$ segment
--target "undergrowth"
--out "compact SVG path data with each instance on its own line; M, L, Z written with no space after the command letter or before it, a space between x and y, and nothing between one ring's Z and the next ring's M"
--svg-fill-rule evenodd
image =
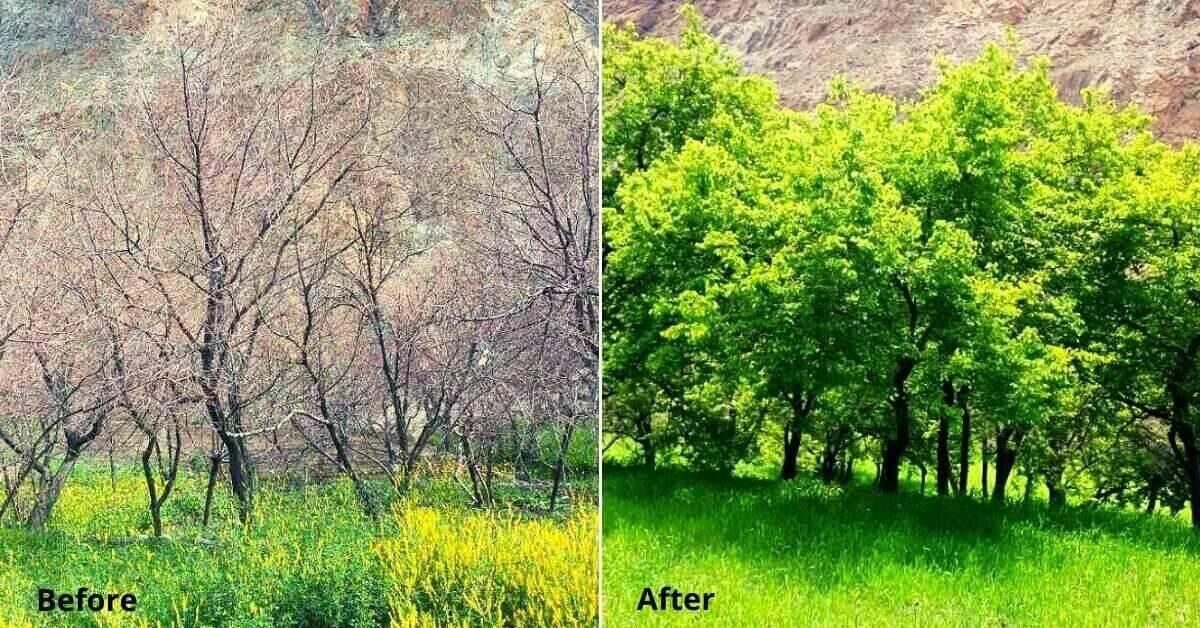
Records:
M699 619L709 626L1192 626L1200 624L1200 537L1170 517L1076 505L1055 513L1040 501L999 506L974 499L915 495L880 495L867 486L831 487L809 477L791 481L740 479L669 470L626 469L606 464L604 482L604 597L606 627L689 625ZM708 612L636 611L643 588L669 586L685 591L717 593Z
M361 513L352 485L343 480L294 486L267 480L258 495L255 522L242 527L228 491L219 489L212 522L202 528L204 477L189 473L165 507L166 535L161 539L152 538L143 484L135 469L122 469L111 478L106 468L81 468L64 492L47 532L32 532L16 527L0 527L0 626L150 626L275 628L288 626L322 628L387 626L393 619L413 618L421 625L504 626L566 625L558 617L593 625L597 614L595 558L597 543L594 485L576 485L571 512L550 517L517 503L521 492L512 487L496 493L513 497L496 514L469 507L458 484L446 476L420 483L404 501L390 504L387 513L375 522ZM36 595L39 587L73 593L83 585L96 592L134 592L138 601L135 613L38 613ZM420 572L418 581L411 580L412 559L428 555L443 556L446 573ZM462 587L439 598L415 587L444 584ZM570 580L542 571L568 564L575 570ZM473 599L486 613L450 608ZM591 571L580 561L591 556ZM534 577L553 579L554 587ZM470 560L461 552L472 546ZM375 489L386 496L382 481Z

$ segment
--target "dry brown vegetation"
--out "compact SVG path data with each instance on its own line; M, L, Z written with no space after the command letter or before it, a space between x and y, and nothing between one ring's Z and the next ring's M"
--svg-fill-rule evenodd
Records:
M694 3L717 38L741 55L749 72L767 75L779 85L782 98L789 107L806 110L824 98L828 79L840 74L877 90L899 97L911 98L936 80L935 55L961 62L976 56L987 42L1001 39L1010 28L1018 35L1031 55L1045 55L1054 60L1053 77L1062 98L1078 104L1082 87L1106 84L1118 101L1133 103L1154 116L1156 133L1173 144L1200 136L1200 2L1193 0L939 0L831 2L824 0L699 0ZM612 0L605 3L605 19L617 24L634 23L643 34L675 34L684 26L677 16L686 0Z
M356 3L356 38L333 26L344 7L335 2L308 0L305 9L261 2L147 4L104 23L138 22L139 38L119 45L100 42L100 62L83 55L31 57L9 65L0 84L0 273L0 465L6 482L0 516L43 528L78 459L104 453L137 460L143 470L156 533L183 459L199 455L209 460L209 495L224 477L245 521L253 515L256 480L262 473L335 472L353 480L366 513L379 510L363 477L387 477L397 493L405 493L422 457L435 449L455 458L472 501L489 505L497 464L529 478L531 465L546 465L550 509L562 495L567 450L579 431L596 429L598 216L595 180L598 95L594 26L566 4L544 3L536 18L555 25L532 46L513 48L507 69L464 59L461 68L420 61L422 53L388 43L389 28L402 20L390 3ZM548 433L558 444L555 457L534 452Z

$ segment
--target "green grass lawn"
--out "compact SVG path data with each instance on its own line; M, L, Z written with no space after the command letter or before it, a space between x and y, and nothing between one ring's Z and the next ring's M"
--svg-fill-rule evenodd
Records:
M462 489L450 477L423 481L403 504L395 502L387 515L374 522L361 513L351 484L341 481L295 486L265 480L259 496L255 523L241 527L226 485L220 486L215 520L205 529L199 525L204 485L203 475L188 474L164 508L167 539L150 538L143 485L137 468L122 468L114 479L99 466L79 468L63 495L46 532L32 533L17 527L0 527L0 628L35 626L227 626L268 628L298 626L318 628L435 625L493 626L498 615L535 612L570 620L549 625L591 625L596 617L596 527L594 481L576 485L573 513L545 517L512 487L499 487L505 506L494 513L468 507ZM136 613L37 613L36 591L40 586L73 593L81 585L98 592L134 592L139 600ZM545 572L565 570L564 564L575 568L549 586ZM526 561L510 560L516 554L531 557Z
M1051 513L1041 501L999 507L974 500L913 495L882 496L865 486L827 487L807 477L793 482L725 478L675 471L605 466L603 484L603 599L605 627L690 625L749 626L1200 626L1200 536L1169 517L1082 507ZM634 611L643 588L667 585L686 591L717 593L709 612Z

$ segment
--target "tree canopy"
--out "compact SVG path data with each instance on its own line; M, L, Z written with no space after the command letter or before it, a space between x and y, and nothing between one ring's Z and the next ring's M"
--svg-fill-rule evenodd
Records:
M984 464L983 492L1002 502L1015 472L1044 484L1053 506L1072 499L1191 507L1193 524L1200 527L1200 444L1195 407L1200 388L1200 146L1168 146L1150 135L1147 115L1117 104L1101 89L1085 89L1077 105L1058 97L1047 58L1025 61L1014 38L989 44L977 58L961 63L938 60L938 80L911 100L899 101L835 77L823 102L807 112L784 108L769 80L743 74L735 57L707 34L695 12L687 9L686 26L677 43L609 25L605 33L604 283L606 432L639 444L644 461L731 470L739 463L777 455L784 479L810 460L828 481L850 476L856 457L874 459L880 490L897 492L902 466L936 470L938 493L967 493L972 457Z

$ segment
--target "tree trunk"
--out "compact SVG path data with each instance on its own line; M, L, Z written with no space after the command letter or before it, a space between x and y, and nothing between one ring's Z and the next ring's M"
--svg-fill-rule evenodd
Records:
M1066 502L1066 493L1065 489L1062 485L1062 475L1063 473L1061 469L1052 469L1045 474L1045 482L1048 492L1048 498L1049 506L1053 509L1059 509L1065 506Z
M385 0L367 0L366 5L366 13L365 18L367 35L373 38L377 38L382 37L387 34L388 28L386 23L386 5Z
M1175 426L1177 431L1183 442L1185 458L1185 474L1187 478L1189 487L1189 504L1193 529L1200 531L1200 448L1197 443L1195 431L1190 424L1180 423Z
M804 395L800 390L793 390L788 398L793 413L791 419L784 428L784 455L781 467L780 479L791 480L796 477L798 466L798 457L803 429L808 415L812 409L813 401L811 397Z
M644 465L651 469L656 468L656 450L654 444L648 439L638 441L642 448Z
M349 440L343 428L336 424L323 399L320 404L326 430L334 446L336 459L341 469L351 480L363 511L371 519L377 519L379 512L362 478L355 470L351 456Z
M484 450L484 457L485 463L483 477L483 490L486 495L490 506L495 506L495 498L493 489L494 471L494 466L493 445L489 444Z
M855 461L853 455L853 451L848 452L845 460L840 469L837 480L840 484L845 485L849 484L853 477L854 465Z
M550 513L554 511L562 482L565 468L565 460L573 435L575 424L572 422L567 426L560 445L560 449L554 470L552 488L550 495L548 509Z
M222 383L224 376L218 355L229 339L226 331L221 327L225 321L228 295L224 267L220 264L212 264L208 271L206 302L199 352L200 386L207 418L228 452L228 467L231 489L238 502L240 520L244 525L249 522L253 509L253 476L250 459L242 424L236 382L227 385L227 403L222 401ZM204 238L206 248L215 246L211 240L211 235L206 232ZM197 190L201 185L201 178L196 174Z
M798 456L801 440L801 435L799 431L793 429L791 421L784 429L784 439L783 458L780 476L782 480L792 480L797 476Z
M635 439L642 448L644 464L651 469L656 468L656 449L651 436L652 427L648 412L639 416L635 422L638 431L638 435Z
M207 527L209 523L210 519L215 489L219 473L222 455L220 453L210 456L210 461L208 479L205 494L205 501L202 522L202 527Z
M825 445L823 449L820 468L820 473L822 480L826 483L832 483L838 478L838 460L840 451L838 446L842 438L842 428L839 428L834 435L827 436Z
M891 402L895 420L895 435L885 439L880 482L880 490L885 493L896 493L899 489L899 471L901 462L910 442L911 418L908 393L906 383L916 364L915 358L905 357L898 360L892 377L893 391Z
M1190 341L1188 350L1179 355L1168 382L1167 391L1171 399L1171 417L1170 421L1172 433L1183 441L1183 451L1181 456L1173 439L1171 443L1177 457L1181 457L1188 486L1191 521L1194 530L1200 532L1200 444L1197 443L1196 432L1191 422L1190 409L1191 398L1185 383L1194 372L1196 355L1200 352L1200 334Z
M110 490L115 493L116 491L116 474L115 451L115 433L110 436L109 450L108 453L110 477Z
M899 489L899 472L904 450L901 439L887 439L881 463L879 485L880 492L888 493L896 493Z
M16 482L12 482L9 477L7 467L0 468L0 474L3 474L5 489L5 501L0 506L0 521L1 523L10 503L15 503L14 498L27 471L24 469L18 473ZM14 508L14 517L19 520L21 516L19 509Z
M485 506L485 500L481 488L481 480L476 463L474 461L469 439L465 428L459 435L463 458L471 480L473 505L480 507Z
M958 493L965 496L968 490L971 438L971 416L969 402L969 387L963 386L959 388L956 401L962 416L959 455Z
M1066 506L1066 491L1060 486L1056 486L1052 488L1048 486L1049 498L1049 504L1052 509L1060 509Z
M229 454L228 469L231 489L238 503L239 519L244 525L249 522L253 512L253 477L244 437L237 436L222 432L220 436Z
M943 382L943 399L944 407L939 419L937 439L936 469L937 495L942 496L949 494L951 479L951 466L949 448L949 423L950 419L947 411L954 406L955 392L952 384L948 380Z
M1148 503L1146 509L1146 514L1153 514L1157 507L1159 492L1164 482L1161 476L1156 475L1149 480L1147 488L1147 493Z
M637 435L634 439L638 444L642 445L642 461L648 468L654 468L658 460L658 452L654 447L654 439L649 435L653 428L650 422L650 417L649 413L640 413L634 423L637 428Z
M379 514L379 510L371 496L368 487L360 475L355 472L351 472L350 477L354 486L356 494L363 509L365 514L371 519L377 519Z
M144 477L147 489L149 502L148 506L152 520L154 534L155 538L162 537L161 503L158 496L151 463L151 459L157 445L157 438L152 433L148 438L146 446L142 453L141 459Z
M79 451L69 451L57 470L45 484L39 488L34 507L31 511L25 525L32 530L40 530L45 529L53 509L59 499L62 490L78 459Z
M998 431L996 443L996 458L995 483L991 498L993 502L1002 503L1006 502L1006 491L1007 483L1015 466L1018 450L1025 433L1022 428L1006 427Z
M988 471L988 455L989 439L987 433L983 432L981 439L981 461L982 465L981 474L981 488L983 499L988 499L989 492Z

